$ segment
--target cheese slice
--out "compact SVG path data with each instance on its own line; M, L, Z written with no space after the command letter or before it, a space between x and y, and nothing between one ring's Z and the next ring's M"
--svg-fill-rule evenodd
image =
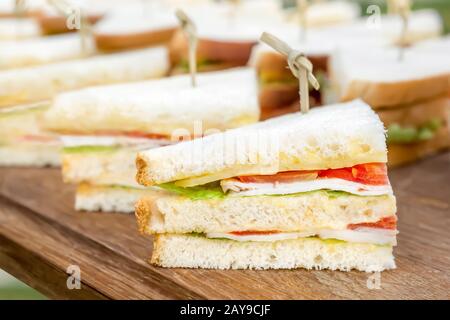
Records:
M303 232L298 232L262 234L242 235L238 235L230 233L207 233L205 237L212 238L223 238L242 242L246 241L265 242L271 242L285 240L304 238L314 236L324 239L335 239L349 242L364 243L369 243L383 245L397 245L396 236L399 232L396 230L363 227L353 230L314 230Z
M267 195L279 195L292 194L320 190L326 190L343 191L354 194L364 196L374 196L392 194L393 192L390 184L378 186L364 184L336 178L324 178L312 180L302 181L287 183L248 183L242 182L236 179L221 180L221 185L224 192L230 192L230 195L244 196Z

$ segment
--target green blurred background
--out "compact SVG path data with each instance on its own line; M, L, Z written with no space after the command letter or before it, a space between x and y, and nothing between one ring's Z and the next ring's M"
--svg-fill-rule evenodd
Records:
M0 269L0 300L18 300L16 299L25 300L39 300L46 298L35 290L29 287L23 283L17 280L13 277Z
M432 8L437 10L441 15L443 19L445 33L450 33L450 0L412 0L412 9L414 10L426 8ZM362 9L361 11L364 15L367 11L366 8L370 5L378 5L384 13L387 11L387 0L350 0L348 1L359 3ZM284 7L290 7L294 6L297 0L282 0Z
M413 10L421 9L426 8L433 8L437 10L441 15L443 19L446 34L450 32L450 0L412 0L412 6ZM386 12L387 7L386 4L386 0L351 0L351 1L360 3L362 8L362 12L365 13L368 6L371 5L379 5L383 12Z

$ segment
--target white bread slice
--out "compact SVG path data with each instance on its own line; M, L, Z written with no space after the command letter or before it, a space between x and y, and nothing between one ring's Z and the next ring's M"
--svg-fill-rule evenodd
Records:
M14 18L2 18L0 21L0 40L20 40L24 39L37 37L42 35L39 24L35 20L31 18L22 18L18 19Z
M446 35L448 36L436 38L420 42L412 48L412 50L416 50L420 52L425 52L435 54L440 54L445 55L448 57L450 54L450 36Z
M143 8L142 4L136 5L131 4L120 8L120 10L115 10L111 12L94 26L93 31L95 35L110 35L125 34L130 35L151 30L159 29L174 28L179 26L179 24L174 13L169 10L166 11L162 10L158 10L158 12L152 12L150 17L142 12Z
M420 10L411 11L408 21L408 27L406 37L406 44L412 44L427 39L438 37L443 33L443 22L440 13L433 9L424 9ZM381 24L381 30L385 36L391 39L392 43L396 44L400 43L402 35L402 23L400 15L389 15L382 17Z
M387 162L385 136L383 125L372 109L361 101L357 101L315 108L305 114L295 113L226 132L216 134L200 139L160 148L147 150L139 153L136 160L138 169L137 181L146 186L195 177L216 176L210 181L215 181L240 175L257 174L274 174L281 171L323 169L349 167L360 163Z
M194 89L191 85L189 75L176 76L164 79L143 82L132 84L126 84L89 88L60 95L55 98L53 105L46 114L45 128L55 131L73 131L81 133L88 133L99 130L134 131L167 135L180 134L189 136L194 134L198 136L210 129L221 130L237 127L258 121L259 115L259 108L257 98L257 86L255 72L250 68L239 68L226 71L206 73L197 75L197 85Z
M125 6L121 6L119 10L113 10L110 12L94 26L93 31L98 50L120 50L167 43L173 35L174 31L180 26L173 11L159 8L151 8L147 5L130 3Z
M260 35L264 31L283 22L283 13L278 3L263 1L243 1L240 5L236 7L228 3L210 3L194 6L182 2L178 7L183 9L196 24L198 37L202 40L213 40L223 42L258 42Z
M332 80L339 93L341 101L346 101L358 98L362 99L374 108L387 108L410 104L429 99L446 94L450 87L450 65L448 56L424 53L406 49L403 60L399 62L399 48L388 49L374 48L368 51L364 48L354 49L343 49L337 50L330 60L330 71Z
M169 66L166 48L161 47L153 48L114 54L93 57L77 60L61 62L38 66L0 72L0 107L22 103L50 99L56 94L61 92L96 85L141 80L160 77L167 73Z
M370 244L354 243L331 240L320 240L316 238L309 238L271 242L243 242L228 240L209 239L203 236L189 235L178 235L169 234L155 236L155 240L151 260L152 264L163 267L169 267L219 269L289 269L300 268L321 270L325 269L347 271L354 269L367 272L377 272L395 268L395 264L391 246L382 246Z
M317 229L323 229L344 230L350 224L379 221L383 217L395 216L396 208L395 197L391 195L379 196L358 196L350 195L336 196L330 195L325 191L279 196L236 197L228 196L222 199L192 200L186 197L163 192L153 194L142 199L136 204L136 214L141 232L150 234L157 233L183 233L198 232L202 233L215 232L224 233L236 231L246 231L250 230L267 231L299 232Z
M83 54L80 43L80 36L75 34L60 35L44 37L39 37L21 41L4 41L0 47L0 69L8 69L33 66L38 65L61 61L70 60L81 58ZM96 52L92 41L88 41L87 54L91 54Z
M46 0L27 0L26 3L23 14L26 17L32 17L35 15L42 13L42 9L46 4ZM15 7L15 0L2 0L0 3L0 18L11 17L16 16Z
M339 38L351 38L357 42L353 47L357 47L359 42L361 41L369 45L371 41L380 45L398 45L402 39L402 21L400 15L385 15L377 16L374 14L359 19L352 23L340 25L324 30L331 35L333 34ZM442 34L443 28L442 20L440 15L436 10L430 9L412 11L409 16L408 25L405 41L406 45L412 45L418 42L428 39L435 38Z
M132 148L118 148L109 150L94 152L96 151L82 152L62 152L62 173L64 182L69 183L79 183L86 182L91 184L104 185L120 185L134 187L139 187L134 178L136 174L135 159L138 149Z
M50 102L41 102L25 105L15 106L11 108L6 108L0 109L0 144L28 135L50 135L48 132L43 132L40 126L40 120L43 114L49 106Z
M60 165L60 146L53 144L17 144L13 145L0 145L0 166L31 166L38 167L53 166L55 167Z
M85 184L80 184L77 188L75 202L75 209L78 211L93 211L128 213L133 213L135 204L139 198L150 195L154 190L148 189L137 189L120 186L100 186Z
M391 109L378 110L377 113L387 129L391 124L397 124L403 127L419 127L423 125L427 122L434 119L442 120L444 124L450 123L450 97L446 95L439 97L399 108Z
M313 2L307 7L305 19L308 28L315 28L332 26L338 24L349 23L360 16L360 7L356 3L352 3L348 1L344 1L334 0L336 1L318 2ZM291 15L289 21L297 26L298 26L300 20L298 11L296 10L295 14Z

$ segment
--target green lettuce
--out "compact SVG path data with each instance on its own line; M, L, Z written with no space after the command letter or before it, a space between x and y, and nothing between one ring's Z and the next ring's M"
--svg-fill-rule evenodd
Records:
M0 111L0 119L10 117L20 116L37 112L40 112L46 110L49 106L49 104L43 104L34 107L20 108Z
M118 146L105 146L97 145L93 146L89 145L84 145L82 146L64 147L63 150L64 153L74 153L95 152L109 152L114 151L118 149Z
M198 60L197 61L197 68L200 69L200 68L209 66L214 65L220 63L220 61L211 60L207 59L200 59ZM185 72L189 72L189 61L184 59L179 62L179 67Z
M177 186L173 183L165 183L157 186L163 189L169 191L185 196L193 200L219 199L223 199L226 195L218 184L208 184L200 186L190 187L185 187L187 188Z
M387 139L388 143L395 143L400 144L415 143L432 139L437 131L442 127L443 123L442 119L431 119L419 127L403 127L398 124L393 124L388 127Z
M204 185L192 187L182 187L176 186L173 182L157 185L163 189L189 198L192 200L222 199L227 196L222 189L218 183L212 183ZM290 196L302 195L311 194L315 192L325 192L330 198L334 198L344 196L358 196L343 191L325 190L315 190L317 191L302 192L300 193L290 194ZM286 195L268 195L275 197L281 197ZM252 197L258 197L256 196L249 196Z

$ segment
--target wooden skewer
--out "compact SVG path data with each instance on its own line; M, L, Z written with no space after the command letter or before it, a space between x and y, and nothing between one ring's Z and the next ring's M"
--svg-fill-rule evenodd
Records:
M180 9L177 9L175 13L180 22L182 28L187 38L189 47L189 67L191 78L191 83L193 87L196 87L196 79L197 65L196 56L198 40L197 35L197 30L195 25L192 20L188 17L186 13Z
M24 0L15 0L14 7L14 13L16 18L21 18L24 16L26 8L26 1Z
M268 33L264 32L261 36L261 41L267 44L280 53L287 57L288 65L294 76L298 78L299 82L300 107L303 114L309 111L309 84L311 84L315 90L319 90L320 86L319 83L313 74L313 64L308 60L304 54L298 51L294 50L284 42L278 38Z
M301 41L306 41L307 29L307 19L306 15L308 7L308 1L306 0L297 0L297 6L299 14L300 23L301 29L301 33L300 38L301 36Z
M84 56L88 55L88 40L92 33L92 27L86 15L85 16L80 8L78 11L70 5L67 1L63 0L47 0L49 4L55 8L61 15L63 15L69 19L73 18L77 19L73 25L69 25L69 20L66 24L69 29L79 29L80 35L80 41L81 51ZM73 15L78 15L78 17L73 17Z
M410 0L396 0L395 3L396 7L396 11L400 15L402 22L402 29L400 38L399 49L399 58L398 56L399 61L403 61L404 57L405 48L407 44L407 34L409 22L409 18L410 10L411 5Z
M23 17L25 13L25 8L26 4L25 0L15 0L14 7L14 14L16 19L18 19L23 18ZM19 21L17 21L16 28L16 36L19 40L20 36L20 32L19 27L20 26Z

